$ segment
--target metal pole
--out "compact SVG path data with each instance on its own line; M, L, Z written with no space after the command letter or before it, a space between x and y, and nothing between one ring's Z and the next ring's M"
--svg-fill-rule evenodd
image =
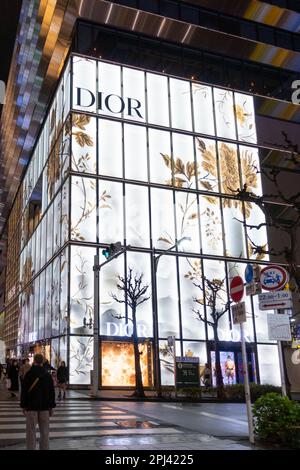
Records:
M94 274L94 320L93 333L94 345L93 368L93 378L92 395L97 396L99 385L99 273L100 269L99 262L99 256L95 254L94 259L94 268L93 266Z
M281 382L282 394L283 396L287 396L287 390L285 377L284 366L283 354L282 350L282 346L281 341L277 341L278 347L279 360L280 370Z
M156 280L157 273L157 269L158 261L155 257L155 253L153 253L153 295L154 323L153 327L154 339L155 375L155 384L157 391L157 396L161 398L161 383L160 370L159 347L158 319L157 296L157 278Z
M176 368L176 338L177 337L173 336L173 344L174 362L174 380L175 394L175 398L177 398L177 385Z
M245 341L244 332L244 328L243 323L240 323L241 342L242 350L243 369L244 373L244 382L245 396L247 412L248 422L249 439L250 443L254 444L254 440L253 419L252 414L251 399L249 383L248 368L248 363L247 358Z

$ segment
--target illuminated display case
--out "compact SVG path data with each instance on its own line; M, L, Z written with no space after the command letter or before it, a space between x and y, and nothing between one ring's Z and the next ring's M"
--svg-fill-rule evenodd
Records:
M203 275L212 279L229 278L243 274L247 260L260 261L251 249L243 222L264 222L264 215L253 205L239 201L235 196L237 190L247 185L248 190L258 195L262 195L254 109L252 96L195 82L79 56L73 54L66 64L53 101L36 145L22 185L22 216L18 344L25 346L46 339L51 345L51 360L57 364L61 358L70 366L70 385L88 385L93 364L93 327L94 315L93 282L93 260L96 250L116 241L129 248L125 253L105 266L100 272L101 386L134 386L134 359L128 308L112 299L110 293L116 291L116 275L125 276L129 266L143 275L152 295L153 250L167 250L183 237L190 237L190 241L161 257L157 272L157 307L162 385L173 384L172 361L165 347L167 336L175 336L178 355L190 354L199 357L201 367L208 360L212 330L196 319L193 313L193 300L200 292L194 283L201 282ZM266 314L259 311L255 298L246 298L247 320L245 327L246 337L254 352L255 369L262 382L279 383L278 373L270 373L270 361L277 365L275 345L267 339ZM142 344L141 364L145 386L153 387L154 300L153 296L137 309L138 332ZM220 320L219 335L223 345L240 342L239 331L232 323L229 312ZM258 245L267 245L267 229L263 226L250 237ZM39 209L38 216L27 230L33 201ZM208 318L210 311L204 297L202 308ZM227 302L228 291L221 301Z

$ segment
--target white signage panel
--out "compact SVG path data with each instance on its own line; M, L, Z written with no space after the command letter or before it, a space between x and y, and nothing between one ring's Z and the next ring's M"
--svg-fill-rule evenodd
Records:
M268 330L269 340L286 341L291 341L291 336L290 319L288 315L282 314L267 314Z
M246 322L246 315L245 302L241 302L236 304L231 307L232 314L233 324L244 323Z
M289 291L281 291L277 292L273 292L261 294L259 296L259 310L282 309L291 309L293 305L292 306L292 301L291 292Z

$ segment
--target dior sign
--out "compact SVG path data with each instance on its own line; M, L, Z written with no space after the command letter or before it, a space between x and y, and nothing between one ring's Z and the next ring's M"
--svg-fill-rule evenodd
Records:
M106 322L104 326L104 335L111 336L120 336L131 337L132 335L132 324L130 323L123 324L119 324L112 322ZM139 337L147 337L148 335L147 336L146 326L143 324L137 324L137 332Z
M88 108L92 107L96 104L97 110L102 111L108 111L114 114L119 114L123 113L128 116L135 117L143 118L140 111L141 106L141 102L134 98L126 97L122 97L116 94L111 94L100 91L97 92L96 95L88 89L80 87L76 87L76 106L83 108Z

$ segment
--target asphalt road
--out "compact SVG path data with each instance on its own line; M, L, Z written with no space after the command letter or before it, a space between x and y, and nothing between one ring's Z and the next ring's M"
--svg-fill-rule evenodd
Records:
M137 413L143 416L154 419L159 419L169 424L180 426L191 432L197 432L218 437L231 437L237 439L246 439L248 436L248 427L246 410L246 406L242 404L206 403L193 404L169 403L143 402L118 402L114 401L113 405L121 409L126 410L131 413Z

